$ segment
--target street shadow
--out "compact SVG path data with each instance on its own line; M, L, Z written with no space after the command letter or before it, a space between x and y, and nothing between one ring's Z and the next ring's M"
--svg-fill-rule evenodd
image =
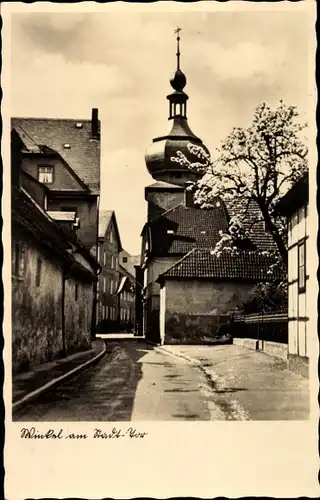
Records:
M118 339L111 342L105 341L107 349L105 355L96 363L87 367L55 388L44 393L36 399L16 412L14 420L27 422L40 421L64 422L81 421L131 421L137 387L142 377L142 364L138 361L151 351L150 347L139 339Z

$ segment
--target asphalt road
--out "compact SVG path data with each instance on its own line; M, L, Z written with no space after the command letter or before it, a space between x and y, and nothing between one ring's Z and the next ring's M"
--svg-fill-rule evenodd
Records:
M95 365L64 383L54 390L48 392L14 414L14 421L129 421L140 420L151 421L208 420L220 417L219 409L209 402L210 388L203 373L187 361L156 351L144 343L133 340L119 340L112 343L113 351L105 356Z

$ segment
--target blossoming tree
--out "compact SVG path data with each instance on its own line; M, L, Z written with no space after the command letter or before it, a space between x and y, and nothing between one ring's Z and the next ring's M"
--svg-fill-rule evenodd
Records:
M287 253L284 235L284 222L276 213L274 209L279 199L307 170L307 148L300 135L307 124L300 124L298 120L298 113L295 106L286 106L281 100L278 106L274 109L264 102L258 105L254 113L252 122L248 128L234 128L223 142L215 159L211 160L201 148L197 146L197 151L192 151L202 162L193 162L179 151L175 160L193 170L203 169L205 163L205 173L196 186L195 193L195 201L203 208L207 208L213 205L218 197L222 198L229 206L233 215L230 221L229 234L221 234L221 239L216 246L215 251L219 253L223 248L231 250L235 248L233 240L249 236L251 228L259 221L263 221L267 230L272 236L282 261L286 267ZM249 205L253 203L258 207L256 220L251 220L250 224L244 224Z

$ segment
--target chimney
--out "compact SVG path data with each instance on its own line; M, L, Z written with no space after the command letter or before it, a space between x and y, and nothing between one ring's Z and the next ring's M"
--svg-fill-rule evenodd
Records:
M92 139L99 139L99 129L98 112L98 108L92 108L91 130L91 135Z
M184 197L185 207L187 207L191 208L196 206L194 200L194 183L189 181L185 183Z

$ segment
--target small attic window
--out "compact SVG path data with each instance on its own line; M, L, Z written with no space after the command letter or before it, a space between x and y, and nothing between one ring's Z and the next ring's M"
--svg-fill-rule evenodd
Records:
M70 149L71 147L69 143L65 143L64 146L65 149Z
M220 207L220 203L218 200L216 203L216 207L219 208Z
M82 129L83 127L83 123L81 122L76 122L75 127L79 129Z
M168 229L167 232L167 234L174 234L174 231L170 229Z

